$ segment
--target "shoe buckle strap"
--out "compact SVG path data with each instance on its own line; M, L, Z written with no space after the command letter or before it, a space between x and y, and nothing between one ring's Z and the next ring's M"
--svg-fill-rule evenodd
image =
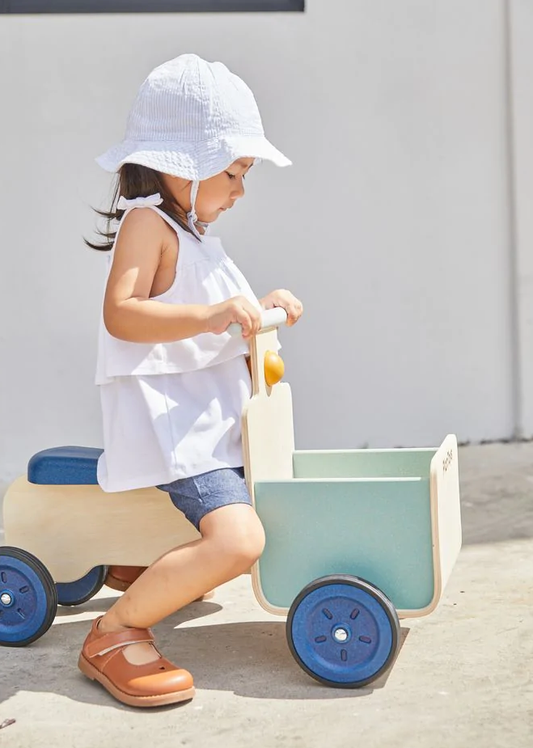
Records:
M132 629L121 632L116 632L105 634L86 645L84 649L85 655L89 658L106 654L111 651L131 644L144 643L154 643L154 638L151 632L146 629Z

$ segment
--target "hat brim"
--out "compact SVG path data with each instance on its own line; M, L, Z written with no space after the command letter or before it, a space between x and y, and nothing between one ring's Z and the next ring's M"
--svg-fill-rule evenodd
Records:
M214 139L196 143L140 142L124 141L110 149L95 160L104 170L115 173L126 163L140 164L160 172L190 180L204 180L222 172L235 161L241 158L255 158L268 161L280 167L290 166L292 162L263 136L246 136L242 135Z

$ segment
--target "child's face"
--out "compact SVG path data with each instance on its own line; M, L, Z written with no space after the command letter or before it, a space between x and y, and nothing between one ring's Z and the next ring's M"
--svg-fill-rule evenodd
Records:
M223 172L211 178L200 182L195 208L198 220L207 223L214 222L222 212L232 207L237 200L244 195L244 180L247 173L254 163L254 158L242 158L234 162ZM184 212L188 213L191 208L190 194L191 190L191 182L178 177L162 175L166 186L171 192Z

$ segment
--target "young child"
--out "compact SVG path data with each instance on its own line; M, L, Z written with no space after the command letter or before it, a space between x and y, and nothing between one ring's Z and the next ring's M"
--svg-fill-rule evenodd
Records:
M291 163L266 139L255 100L247 85L220 63L208 63L194 55L183 55L155 69L143 84L130 112L124 141L97 160L104 169L120 173L112 207L105 217L119 221L118 231L102 233L107 242L94 248L113 251L104 301L97 370L103 414L104 452L98 464L98 480L103 489L111 492L158 485L197 528L202 537L159 558L133 582L106 614L95 621L80 654L79 667L86 676L101 683L118 700L134 706L156 706L188 700L195 696L192 675L160 656L149 627L217 586L248 570L263 552L264 530L251 504L244 480L241 440L241 412L252 391L246 360L249 337L259 330L261 308L283 307L293 325L302 313L302 304L287 290L274 291L259 302L240 271L226 255L218 238L209 236L208 227L244 194L244 177L257 160L268 160L281 167ZM226 330L234 322L242 324L243 337L231 337Z

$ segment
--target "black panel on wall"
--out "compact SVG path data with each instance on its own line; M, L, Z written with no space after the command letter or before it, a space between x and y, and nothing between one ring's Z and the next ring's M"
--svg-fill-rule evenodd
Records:
M56 13L72 14L77 13L93 13L188 12L261 12L304 11L305 0L0 0L0 13L7 14L33 14Z

